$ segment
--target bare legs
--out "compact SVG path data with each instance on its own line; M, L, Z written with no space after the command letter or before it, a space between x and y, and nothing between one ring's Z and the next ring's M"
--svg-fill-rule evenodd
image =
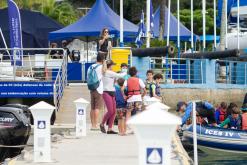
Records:
M99 109L95 109L90 111L90 116L92 127L92 129L97 129L98 120L99 116Z

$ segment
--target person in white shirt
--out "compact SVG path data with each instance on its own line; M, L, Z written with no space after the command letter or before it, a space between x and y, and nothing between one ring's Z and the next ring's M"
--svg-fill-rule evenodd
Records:
M113 71L112 70L112 66L116 64L111 60L107 60L109 61L106 61L107 66L107 70L106 71L103 75L103 85L104 83L103 90L103 99L107 108L107 111L103 118L103 119L100 125L100 129L102 133L113 134L117 134L117 132L113 131L112 127L113 127L114 122L116 114L116 109L115 90L115 83L117 78L125 77L126 73L117 73ZM104 126L107 121L108 121L108 130L106 131Z
M137 73L137 69L135 67L131 67L129 70L129 74L131 77L127 80L125 81L124 85L127 89L127 114L126 119L127 121L130 117L133 110L136 110L137 113L141 111L142 109L142 97L146 95L146 91L144 82L140 79L136 77Z
M91 125L91 130L99 130L99 128L97 127L99 115L99 109L103 107L103 100L102 96L103 92L103 82L102 80L104 69L103 65L105 57L103 54L99 54L97 57L97 61L96 64L94 64L91 66L96 68L96 70L97 76L100 81L98 88L95 90L90 91L91 103L91 107L90 116L92 127Z

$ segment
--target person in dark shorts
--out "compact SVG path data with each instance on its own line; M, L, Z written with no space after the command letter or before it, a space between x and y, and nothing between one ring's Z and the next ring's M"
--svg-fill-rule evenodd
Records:
M91 125L91 130L99 130L98 126L99 111L103 106L103 100L102 96L103 92L103 81L102 81L104 69L103 65L104 59L104 55L98 55L96 64L93 64L92 67L96 68L95 71L96 69L97 76L100 81L100 83L97 89L95 90L90 90L91 106L90 116L92 127Z
M117 115L118 123L119 135L123 136L126 135L126 96L124 94L124 87L123 85L125 80L124 78L120 78L117 80L117 84L115 85L116 95L115 97L116 101Z

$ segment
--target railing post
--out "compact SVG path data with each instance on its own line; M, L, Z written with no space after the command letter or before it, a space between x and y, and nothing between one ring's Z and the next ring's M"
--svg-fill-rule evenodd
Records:
M14 77L13 78L15 82L16 78L16 50L14 47L13 53L12 57L13 55L12 59L13 57L13 75Z
M216 83L215 68L216 60L210 60L206 59L206 64L205 62L206 66L206 77L205 81L207 86L210 87L214 87Z
M189 58L188 63L188 75L189 85L190 83L190 79L191 73L190 75L191 69L189 68L191 68L190 64L191 60Z
M171 82L173 82L173 72L172 74L173 70L172 63L172 59L170 59L170 74Z
M229 84L233 83L231 82L232 70L232 66L231 68L232 63L230 61L229 64Z
M200 70L201 74L200 72L201 76L201 82L203 85L203 79L204 81L203 76L203 72L202 59L200 62Z
M194 155L194 165L198 165L198 158L197 143L197 130L196 115L196 103L195 101L191 104L193 104L193 112L192 110L193 116L193 139Z
M245 66L244 72L245 84L246 86L246 62L244 66Z

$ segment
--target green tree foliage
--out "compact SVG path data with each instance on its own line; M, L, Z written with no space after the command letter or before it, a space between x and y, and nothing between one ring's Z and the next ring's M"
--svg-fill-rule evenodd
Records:
M78 19L78 16L76 11L72 5L67 1L59 2L54 1L56 0L15 0L15 1L20 9L21 8L31 10L39 11L44 14L54 19L65 26L70 24L74 22ZM2 0L1 0L0 7L3 8L7 7L7 5L6 1Z
M203 18L202 11L198 9L194 11L194 33L200 35L202 34L203 29L202 24ZM213 34L214 27L213 10L212 8L211 8L207 10L206 19L206 33L209 34ZM184 9L180 11L180 19L181 23L185 25L186 27L190 29L191 27L191 22L190 24L191 18L191 16L190 9ZM178 13L174 13L175 17L177 14Z
M62 24L64 25L68 25L72 23L77 21L78 17L77 18L77 13L75 11L73 7L70 3L67 2L55 3L54 0L47 0L47 3L43 4L42 9L41 7L41 12L50 17L56 20Z

